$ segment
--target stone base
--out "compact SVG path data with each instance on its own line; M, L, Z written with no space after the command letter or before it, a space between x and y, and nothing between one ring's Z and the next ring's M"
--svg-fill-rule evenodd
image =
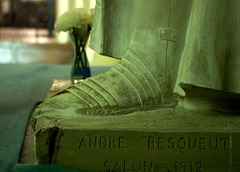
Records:
M208 110L195 110L185 109L181 107L164 109L152 110L142 112L141 111L119 116L80 116L77 118L38 118L36 125L35 138L35 150L38 164L53 164L91 171L119 171L123 172L132 171L173 172L185 172L240 171L240 166L239 162L240 158L240 116L227 114Z

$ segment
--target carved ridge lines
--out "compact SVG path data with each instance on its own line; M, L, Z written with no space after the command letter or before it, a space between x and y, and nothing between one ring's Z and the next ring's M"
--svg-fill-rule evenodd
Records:
M103 106L99 103L98 102L97 100L88 93L85 91L80 87L75 84L76 85L72 85L75 87L80 90L85 94L90 97L93 101L95 101L97 105L99 105L99 108L100 106L102 110L104 110ZM85 85L83 83L80 84ZM91 101L91 100L90 99L90 101Z
M118 64L120 64L133 75L136 79L136 80L139 84L139 86L140 84L142 88L146 97L148 102L149 102L149 97L146 92L143 86L139 80L140 79L135 76L137 75L134 75L132 71L130 70L132 69L127 68L127 67L120 63ZM147 81L147 80L144 75L142 75L139 71L139 73L146 82L150 89L150 90L154 96L155 96L153 91L150 85ZM128 59L124 58L123 57L122 61L128 63L130 66L134 64L131 64L131 63ZM136 69L138 69L137 67Z
M139 99L141 106L143 106L143 102L139 93L138 92L138 91L131 81L122 73L120 72L122 71L118 71L120 70L115 67L111 68L116 70L114 71L116 71L127 80L134 89Z
M137 55L134 51L129 48L128 49L129 51L137 57L137 58L134 59L136 59L141 63L146 70L146 72L147 70L149 74L157 87L158 90L162 98L161 91L161 90L156 80L150 71L147 67Z
M107 103L110 107L110 104L108 100L106 99L108 98L106 98L95 89L88 84L89 83L84 82L80 83L91 89L96 93L103 98L106 103L107 101Z
M82 101L89 106L92 111L96 113L93 109L93 107L87 102L77 94L73 91L69 89L68 91L77 97Z
M109 94L111 98L112 98L117 106L118 106L118 104L116 100L112 95L113 94L111 94L103 87L95 81L89 78L88 80L90 81L101 88L102 89L108 94ZM108 99L106 98L102 95L106 100ZM98 91L97 92L100 94ZM110 104L110 103L109 102L109 104Z
M142 76L142 77L146 82L149 87L149 88L151 91L154 98L155 100L156 98L156 96L154 92L152 87L151 86L151 85L145 75L142 74L138 68L134 63L131 63L131 61L125 58L124 60L131 64L131 66L135 66L135 69L139 70L138 71ZM131 54L136 55L134 53Z
M89 85L88 86L87 82L82 82L81 84L85 86L94 91L94 93L101 97L102 98L98 98L100 99L99 102L102 101L105 101L107 105L102 105L99 103L98 103L100 106L102 110L103 111L101 112L99 112L100 109L97 110L98 115L99 114L102 114L102 112L104 113L107 114L111 114L109 113L114 112L113 106L111 106L111 104L108 100L107 98L106 98L95 89ZM94 99L97 103L98 101L95 100L97 99ZM89 95L92 97L90 94ZM89 82L89 79L88 80Z
M143 65L143 66L148 72L150 75L152 79L155 83L160 93L161 91L161 90L159 86L158 85L157 81L156 80L150 71L147 67L142 61L140 58L135 58ZM139 57L137 55L133 50L129 49L131 53L135 55L137 57Z
M138 86L139 84L140 86L141 87L143 92L144 92L144 94L147 99L147 101L149 101L148 96L143 86L139 80L136 76L137 75L134 75L132 71L121 63L117 64L120 65L125 69L134 77L136 82L138 82ZM125 62L127 62L126 60Z

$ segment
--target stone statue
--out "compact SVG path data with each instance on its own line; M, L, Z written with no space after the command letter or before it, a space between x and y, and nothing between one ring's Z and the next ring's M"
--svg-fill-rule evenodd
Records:
M37 163L44 164L54 164L92 171L234 171L239 171L240 118L239 114L240 90L239 69L240 63L240 48L238 48L240 37L239 23L240 15L239 11L240 5L239 0L113 0L97 0L90 46L99 53L114 57L121 58L120 62L110 70L87 79L75 85L55 96L45 101L34 110L32 120L35 131L35 148ZM221 112L233 112L235 115L227 114Z
M35 116L40 115L44 116L45 113L52 113L52 115L106 115L123 114L136 111L170 107L177 105L177 101L176 94L184 97L185 93L179 85L192 85L216 90L240 93L239 67L240 64L238 43L240 32L238 28L239 12L240 2L236 0L231 1L217 0L208 1L172 0L151 0L151 2L145 0L125 1L97 0L96 13L93 25L93 30L91 43L93 48L103 54L107 54L111 56L116 56L123 54L120 62L110 70L93 77L89 78L78 84L74 85L60 94L46 101L36 108L34 114ZM124 13L119 6L121 2L126 3L124 7L128 5L133 7L128 19L124 18ZM120 12L114 16L102 14L103 5L106 13L111 13ZM123 26L126 22L130 23L131 28L127 29L127 25ZM116 43L117 39L123 39L122 43ZM121 38L120 33L127 38L125 39ZM116 28L121 28L118 32ZM116 23L112 24L114 20Z

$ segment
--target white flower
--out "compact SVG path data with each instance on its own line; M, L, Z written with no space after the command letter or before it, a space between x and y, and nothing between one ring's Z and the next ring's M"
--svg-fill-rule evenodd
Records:
M62 32L60 31L66 32L68 32L66 31L72 32L73 28L74 27L78 29L81 29L86 30L87 27L92 25L92 21L94 13L94 10L91 9L89 12L86 10L82 8L77 8L71 11L66 12L58 18L54 26L57 33L58 32Z

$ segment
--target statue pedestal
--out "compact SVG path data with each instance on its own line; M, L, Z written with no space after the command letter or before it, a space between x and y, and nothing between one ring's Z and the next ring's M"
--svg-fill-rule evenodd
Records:
M181 107L164 109L152 110L142 112L136 112L119 116L83 116L68 118L38 118L36 123L35 142L35 147L37 162L41 164L54 164L92 171L119 171L123 172L132 171L150 171L179 172L184 171L188 172L223 171L238 171L240 167L239 161L240 157L240 116L232 115L205 110L195 110L185 109Z

